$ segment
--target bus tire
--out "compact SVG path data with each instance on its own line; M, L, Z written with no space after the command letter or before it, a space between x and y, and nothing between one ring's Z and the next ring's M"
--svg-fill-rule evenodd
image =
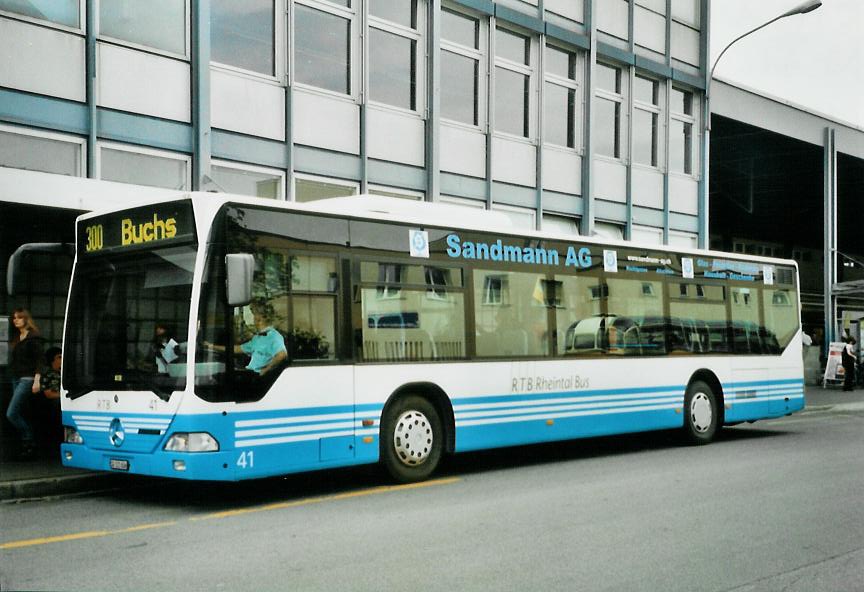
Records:
M425 480L433 473L440 461L444 444L444 432L440 416L434 405L425 398L415 395L409 395L397 399L385 409L381 425L380 452L383 463L390 475L398 482L407 483Z
M717 398L711 387L703 381L697 380L690 384L685 395L684 404L684 421L683 434L686 441L693 444L707 444L713 440L718 430L719 411Z

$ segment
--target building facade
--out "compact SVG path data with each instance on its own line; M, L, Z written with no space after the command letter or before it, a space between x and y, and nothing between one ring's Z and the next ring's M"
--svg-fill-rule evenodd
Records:
M375 193L502 210L519 226L588 234L596 233L688 246L698 244L702 208L701 104L705 82L708 0L165 0L144 3L131 0L0 0L0 166L177 189L213 190L301 201L358 193Z

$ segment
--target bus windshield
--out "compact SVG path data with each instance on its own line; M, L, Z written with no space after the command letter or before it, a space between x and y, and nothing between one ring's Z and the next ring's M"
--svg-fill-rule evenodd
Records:
M184 389L186 369L185 357L194 266L196 251L194 245L178 246L95 257L79 258L70 295L64 356L63 383L72 399L94 390L120 390L151 391L167 401L173 391Z

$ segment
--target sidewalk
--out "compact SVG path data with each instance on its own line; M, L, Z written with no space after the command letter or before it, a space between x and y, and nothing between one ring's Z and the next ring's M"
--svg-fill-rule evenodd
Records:
M0 460L0 502L5 501L107 489L127 486L135 481L135 476L112 473L100 473L63 467L58 454L24 462ZM806 386L806 411L828 410L832 408L848 406L852 409L864 410L864 387L852 392L844 392L839 388L826 389L813 386Z

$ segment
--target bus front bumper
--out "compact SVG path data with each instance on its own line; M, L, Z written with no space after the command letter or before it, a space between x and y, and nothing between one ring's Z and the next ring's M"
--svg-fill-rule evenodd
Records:
M116 473L126 473L194 480L207 480L232 481L236 479L232 462L233 452L224 451L214 452L182 453L159 450L149 453L130 453L93 449L84 445L63 443L61 447L61 458L64 466Z

